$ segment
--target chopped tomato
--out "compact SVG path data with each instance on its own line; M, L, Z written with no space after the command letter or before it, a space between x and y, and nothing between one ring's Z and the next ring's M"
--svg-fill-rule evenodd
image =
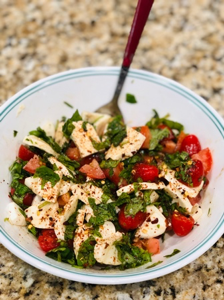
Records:
M211 152L209 148L206 148L202 150L197 153L192 155L192 159L196 159L201 161L203 164L205 175L211 170L212 165L213 161Z
M43 251L47 252L59 246L61 244L57 242L57 237L53 229L44 229L41 231L41 235L38 237L38 241L40 246Z
M94 159L99 163L101 162L101 159L99 154L98 153L94 153L96 154L93 154L83 158L79 161L81 167L82 166L86 164L90 164Z
M79 151L77 147L69 147L66 151L65 153L68 157L69 159L78 161L80 159L80 155Z
M193 228L194 224L194 219L190 216L185 216L178 212L179 211L174 211L171 217L171 222L173 231L179 236L185 236L190 233Z
M27 206L31 206L31 205L33 201L33 199L35 195L30 193L26 193L23 199L23 204Z
M28 149L28 148L23 145L21 145L18 152L18 157L24 161L28 161L32 158L34 157L35 153L34 153Z
M201 150L201 146L199 141L197 137L194 135L187 135L183 140L180 149L180 151L184 151L188 153L190 155L197 153Z
M84 173L89 177L95 179L102 179L106 178L105 174L104 173L100 167L99 164L96 159L93 159L91 163L90 164L86 164L82 166L79 170L80 172Z
M148 126L143 126L139 127L134 127L134 129L139 129L139 132L143 135L145 136L145 140L141 147L143 149L148 149L149 147L151 138L151 134L150 130Z
M193 160L193 162L191 166L186 172L190 177L192 179L188 182L184 181L181 177L180 180L180 181L188 186L193 187L191 186L196 187L200 185L203 179L204 174L204 170L202 162L199 160Z
M162 124L158 125L159 130L160 129L163 129L167 128L168 129L170 133L169 132L169 136L164 138L163 141L172 140L176 137L175 136L171 128L168 126L164 124Z
M138 163L134 166L133 171L133 178L136 182L138 178L140 178L144 181L149 181L153 182L158 178L159 170L156 166L147 164L148 163Z
M126 216L124 210L125 212L125 208L126 204L124 204L121 208L118 214L118 220L121 227L125 230L130 231L128 230L133 230L137 228L142 225L143 222L145 221L147 214L143 212L139 211L136 215L132 217L133 216Z
M23 168L25 170L30 173L34 174L37 168L39 168L42 164L43 166L43 164L40 159L38 155L35 154L33 158L31 158Z
M15 188L12 188L11 186L11 191L10 192L11 196L13 196L15 192ZM10 198L10 195L9 196Z
M157 254L161 253L160 252L160 244L159 239L153 238L149 238L151 239L147 239L145 242L145 246L148 252L152 254L152 255Z
M183 141L186 136L186 134L182 131L181 131L178 137L176 145L175 152L178 151L180 151L181 145Z
M161 142L161 143L163 147L162 151L166 153L167 153L171 154L175 152L176 148L176 143L174 141L170 140L164 140L162 141Z
M126 186L128 184L126 180L126 179L119 177L120 174L123 169L123 164L121 163L119 163L116 167L112 169L112 172L110 172L110 169L103 169L103 171L106 177L110 180L115 184L119 186L120 187Z

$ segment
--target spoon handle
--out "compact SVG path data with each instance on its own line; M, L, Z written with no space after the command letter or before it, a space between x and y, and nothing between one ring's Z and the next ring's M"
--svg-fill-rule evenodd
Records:
M133 58L140 39L143 30L152 6L154 1L155 0L139 0L136 9L131 29L129 35L124 55L122 66L123 67L129 68L131 64Z

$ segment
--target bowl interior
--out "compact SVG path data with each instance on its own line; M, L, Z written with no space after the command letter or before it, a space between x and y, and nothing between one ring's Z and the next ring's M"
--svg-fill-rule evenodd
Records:
M152 109L156 109L161 117L170 113L170 118L183 124L187 133L193 133L199 137L203 148L209 147L213 155L214 162L212 171L209 178L210 182L204 196L201 204L203 211L203 215L199 221L199 225L187 236L183 238L166 235L165 241L162 245L162 253L153 257L153 261L164 261L153 269L146 269L146 266L126 271L79 270L47 258L39 248L36 240L22 228L10 225L8 222L4 222L6 205L11 201L8 197L10 178L8 168L14 160L23 138L29 131L49 121L54 122L63 116L70 117L75 109L89 111L93 111L110 100L113 94L119 72L119 68L88 68L59 74L40 81L23 90L8 101L1 109L0 126L1 138L0 142L1 152L0 163L1 167L0 182L1 210L0 208L1 242L12 252L29 263L48 272L65 278L92 283L129 283L154 278L171 272L187 264L207 250L222 234L223 216L224 172L223 174L224 160L223 151L224 147L223 130L223 121L215 111L201 98L179 84L160 76L143 71L131 70L124 86L119 102L126 123L130 126L144 125L153 115ZM126 103L126 93L134 94L137 100L137 104ZM178 254L168 259L163 256L172 253L174 249L182 250ZM14 130L19 131L15 138L13 135ZM74 109L67 106L64 102L70 103Z

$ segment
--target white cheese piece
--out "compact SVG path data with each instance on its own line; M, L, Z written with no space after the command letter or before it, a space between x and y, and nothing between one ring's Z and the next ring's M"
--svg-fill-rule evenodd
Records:
M123 187L116 191L118 197L119 196L123 193L127 193L129 194L135 191L135 187L137 186L139 190L160 190L164 188L165 187L164 183L161 182L157 184L156 183L140 182L142 183L137 183L137 185L131 184L128 185Z
M108 151L106 151L105 159L122 160L131 157L140 149L142 145L145 140L145 136L140 133L134 129L129 127L127 127L127 136L121 143L121 144L116 147L113 145L110 147Z
M20 226L26 226L26 222L25 218L20 211L21 208L14 202L12 202L8 204L6 210L7 217L10 223L10 224Z
M67 181L61 180L61 183L59 192L59 196L66 194L70 189L72 183Z
M59 175L60 179L52 188L51 182L47 182L42 189L41 185L42 179L38 177L37 178L31 177L27 177L25 180L25 185L29 187L33 192L39 196L41 196L44 200L55 203L57 200L58 195L59 195L61 183L62 173L61 171L54 171Z
M83 126L83 121L77 121L79 122L74 122L72 123L75 127L71 135L71 139L73 140L79 151L81 158L88 156L97 152L99 152L93 146L91 140L92 138L95 142L100 143L100 139L95 129L92 125L87 123L86 126L87 131L84 130L82 126Z
M68 142L68 140L64 135L62 130L64 123L65 122L59 122L57 125L57 127L55 132L55 136L54 138L56 143L61 147L67 142Z
M115 234L116 233L116 229L113 223L109 221L105 221L107 222L104 222L104 224L99 226L99 231L103 239L105 239L109 238Z
M103 190L101 188L97 187L90 183L85 183L83 184L74 184L71 186L71 190L73 194L78 196L79 200L80 200L86 204L90 205L89 204L88 198L90 197L95 199L95 203L98 204L102 202L102 200L101 198L103 194Z
M166 219L160 211L154 205L150 205L146 207L146 212L149 214L146 219L143 223L137 230L135 236L136 237L146 239L156 237L164 233L166 229L167 225Z
M53 123L49 121L45 122L41 127L46 133L46 135L51 137L54 138L55 134L55 127Z
M71 177L72 179L72 176L70 172L62 163L58 161L55 157L52 156L48 158L49 162L53 165L55 164L57 168L61 171L63 175L67 177Z
M42 197L37 195L33 198L32 205L34 205L38 206L40 203L42 199Z
M201 207L197 202L193 207L190 214L192 216L196 223L198 220L199 220L202 215L202 211Z
M87 226L84 223L84 225L77 228L76 230L74 239L73 244L74 250L76 257L77 257L81 244L85 241L90 237L90 232L91 228Z
M46 152L53 155L53 156L58 157L59 155L58 153L54 151L52 147L47 143L38 137L37 137L33 135L28 135L23 139L23 143L30 146L33 146L45 151Z
M25 210L27 216L30 220L30 222L34 227L42 229L53 229L54 227L56 217L58 213L58 211L57 213L59 207L58 203L51 203L47 201L42 201L38 203L38 201L35 201L32 205Z
M102 114L89 112L84 111L82 114L82 117L83 121L86 121L93 124L95 128L98 135L101 136L103 135L105 129L107 124L110 122L111 118L111 116L106 114Z
M112 265L120 265L121 263L118 257L118 251L115 246L114 243L116 241L120 241L122 238L122 233L118 232L117 232L112 235L104 239L102 238L96 238L97 243L96 244L94 247L94 256L97 261L98 262L103 264Z
M84 224L84 220L86 220L88 222L92 215L93 217L94 215L92 208L88 205L83 205L78 211L76 219L76 223L78 226L82 226Z
M63 240L64 240L64 236L66 227L64 224L69 218L76 210L77 208L78 200L77 196L72 195L69 200L64 207L63 211L57 214L55 221L55 225L54 227L55 233L58 239Z

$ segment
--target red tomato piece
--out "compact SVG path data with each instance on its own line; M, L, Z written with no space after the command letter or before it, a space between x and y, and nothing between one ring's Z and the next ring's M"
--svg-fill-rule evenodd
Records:
M41 161L39 156L38 155L34 155L34 157L30 159L27 163L23 168L25 170L30 173L34 174L37 168L38 168L42 165L44 164Z
M81 167L82 166L86 164L90 164L93 160L94 158L99 164L101 161L101 159L98 153L94 153L96 154L93 154L83 158L79 161Z
M79 151L77 147L69 147L66 151L65 153L68 157L69 159L78 161L80 159L80 155Z
M41 235L38 237L38 241L40 246L43 251L47 252L59 246L61 244L57 242L57 237L53 229L44 229L41 231Z
M156 166L147 164L148 163L138 163L134 166L133 171L134 171L133 178L136 182L138 178L140 178L144 181L150 181L152 182L156 180L158 176L159 172L159 170Z
M13 196L15 192L15 189L11 187L11 189L10 194ZM9 195L9 196L10 196L11 195Z
M169 136L164 138L163 141L168 140L172 140L176 137L175 136L171 128L168 126L164 124L162 124L158 125L159 130L160 129L164 129L167 128L168 129L170 133L169 132Z
M181 145L183 141L186 136L186 134L182 131L181 131L178 137L176 145L175 152L178 151L180 151Z
M189 200L192 206L193 206L201 200L201 196L199 193L196 197L192 198L193 197L188 197Z
M170 140L162 140L161 143L163 147L162 151L166 153L167 153L171 154L175 152L176 148L176 143L174 141Z
M133 216L126 216L124 212L125 208L126 205L124 204L121 208L118 214L118 220L121 227L125 230L130 231L128 230L133 230L137 228L142 225L143 222L145 221L147 214L143 212L139 211L136 215L132 217Z
M127 185L128 184L126 180L126 179L119 177L120 174L123 169L123 165L124 164L120 163L114 168L113 167L112 174L113 172L112 176L110 173L110 169L103 169L103 171L106 177L115 184L119 186L120 188Z
M145 140L141 147L143 149L148 149L149 147L151 138L151 134L150 130L148 126L143 126L139 127L134 127L134 129L139 129L139 132L143 135L145 136Z
M190 233L193 228L194 224L194 219L190 216L185 216L181 214L177 211L174 211L171 217L171 222L173 231L179 236L185 236Z
M23 204L27 206L31 206L33 199L35 195L30 193L26 193L23 199Z
M95 179L102 179L106 178L106 177L104 173L100 167L99 164L96 159L93 159L91 163L83 166L78 170L83 173L84 173L89 177Z
M147 239L145 242L145 246L147 251L153 255L161 253L160 252L160 244L159 239L153 238L149 238L151 239Z
M209 148L206 148L202 150L197 153L192 155L192 159L199 160L203 163L203 164L205 175L210 171L213 163L213 160L211 152Z
M23 160L25 161L29 161L30 159L34 157L35 153L34 153L28 149L28 148L23 145L21 145L18 152L18 157Z
M201 149L201 145L198 139L195 135L187 135L183 140L180 149L180 151L184 151L188 153L190 155L192 155L199 152Z
M192 180L193 187L196 187L200 185L204 175L204 170L202 162L199 160L193 160L193 162L192 166L188 169L187 173L191 176Z

